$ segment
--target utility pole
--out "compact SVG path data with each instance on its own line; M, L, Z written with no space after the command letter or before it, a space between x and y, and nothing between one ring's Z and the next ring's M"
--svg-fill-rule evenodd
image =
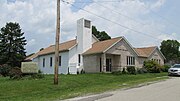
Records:
M60 35L60 0L57 0L57 18L56 31L55 46L55 60L54 75L54 84L57 85L58 83L58 74L59 60L59 41L60 37L59 39Z

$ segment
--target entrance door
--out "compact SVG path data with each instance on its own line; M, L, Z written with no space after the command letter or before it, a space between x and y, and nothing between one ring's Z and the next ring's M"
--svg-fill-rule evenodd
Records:
M106 70L107 72L111 72L112 62L111 64L111 59L106 59Z

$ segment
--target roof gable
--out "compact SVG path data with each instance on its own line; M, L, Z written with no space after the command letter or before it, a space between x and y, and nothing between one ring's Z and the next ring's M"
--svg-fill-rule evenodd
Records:
M151 47L147 47L139 48L135 48L135 49L141 58L142 57L149 57L154 51L157 47L158 46L153 46Z
M121 37L123 38L107 50L107 53L114 54L124 54L125 51L125 54L133 54L134 56L138 56L137 52L136 52L129 42L123 37Z
M109 48L113 46L113 44L114 44L121 40L123 38L121 37L116 37L118 38L113 38L108 40L96 42L92 45L92 48L91 48L82 54L85 55L97 53L102 53L108 49Z
M165 57L159 49L157 46L151 54L150 54L148 58L151 58L154 53L157 52L159 56L160 54L160 57L163 57L161 58L166 59Z

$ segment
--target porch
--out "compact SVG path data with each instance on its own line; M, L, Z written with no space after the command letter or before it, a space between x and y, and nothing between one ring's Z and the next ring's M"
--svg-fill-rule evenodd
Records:
M100 63L99 68L100 68L100 72L110 72L122 70L122 63L121 58L122 58L120 54L107 54L105 53L101 55L100 59Z

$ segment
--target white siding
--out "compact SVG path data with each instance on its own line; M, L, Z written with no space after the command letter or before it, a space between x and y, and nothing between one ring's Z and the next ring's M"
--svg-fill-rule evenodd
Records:
M77 35L78 49L78 54L81 54L86 51L90 48L92 47L92 29L91 31L92 27L90 24L90 28L88 28L84 27L84 25L85 19L83 18L77 21Z
M50 54L46 55L39 56L36 58L32 60L35 62L37 62L40 69L44 74L54 74L54 54ZM59 66L59 74L67 74L68 73L68 69L69 57L69 52L68 51L66 52L62 52L60 53L61 59L61 66ZM52 57L52 66L50 66L50 57ZM45 59L45 67L43 67L43 59Z
M77 47L77 46L73 47L69 52L69 64L72 63L77 63L78 61Z
M93 41L92 34L92 30L91 21L90 24L90 28L85 27L84 24L86 19L83 18L77 21L77 43L78 43L77 47L77 51L75 55L73 56L77 57L77 59L76 63L78 63L78 54L82 55L81 56L80 58L81 58L80 68L83 68L83 60L82 53L83 53L92 47L92 41L93 43L92 39Z
M77 72L78 60L77 47L77 46L73 47L69 52L69 61L68 65L70 74L76 74Z

